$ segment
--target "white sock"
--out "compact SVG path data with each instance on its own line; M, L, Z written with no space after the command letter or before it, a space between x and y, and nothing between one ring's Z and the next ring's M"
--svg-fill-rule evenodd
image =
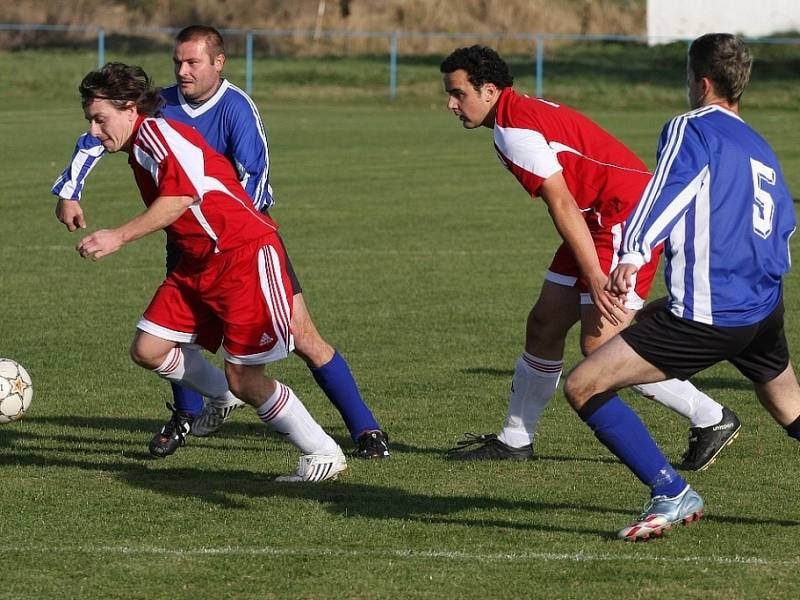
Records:
M658 402L677 413L689 419L692 427L707 427L719 423L722 418L722 406L711 398L699 390L691 382L675 379L660 382L633 386L634 390L643 395Z
M339 446L322 428L313 418L291 389L291 388L277 381L277 386L275 392L264 404L257 408L257 412L260 419L273 427L299 449L302 454L334 454Z
M167 380L192 389L206 397L216 404L226 406L238 400L230 391L227 380L223 372L205 359L196 347L188 346L183 347L177 346L170 351L165 360L160 366L153 370L156 374Z
M538 421L542 411L555 393L563 367L563 360L554 361L538 358L524 352L517 362L512 384L507 415L503 428L497 437L508 446L519 448L532 443Z

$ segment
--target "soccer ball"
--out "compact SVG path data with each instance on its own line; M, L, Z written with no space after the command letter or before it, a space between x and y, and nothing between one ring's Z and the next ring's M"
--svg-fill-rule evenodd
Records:
M4 424L22 419L30 404L33 396L32 381L26 369L13 360L6 358L0 358L0 424Z

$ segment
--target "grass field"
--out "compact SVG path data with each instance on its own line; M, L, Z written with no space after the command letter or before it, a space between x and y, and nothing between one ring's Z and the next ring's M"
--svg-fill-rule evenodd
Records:
M246 410L237 412L216 438L197 439L166 461L149 460L145 444L166 416L167 385L131 363L126 353L136 320L163 276L163 236L153 235L98 263L83 262L73 250L77 238L55 221L49 189L85 123L71 91L40 95L48 80L16 88L0 80L0 204L0 249L3 302L0 314L0 354L23 362L34 378L37 396L25 421L0 427L0 598L355 598L589 598L791 598L800 592L797 487L798 446L761 410L746 381L731 367L722 364L696 377L698 386L736 410L744 423L742 434L709 471L687 475L708 503L705 519L652 544L626 545L612 534L639 512L647 491L598 443L558 394L543 415L536 444L538 460L525 464L453 464L441 456L465 432L495 432L502 422L513 365L521 349L524 321L558 239L542 205L532 202L496 161L488 129L468 133L442 108L443 97L395 103L344 97L331 104L310 97L258 102L270 130L276 217L303 285L307 302L323 334L348 358L368 403L391 436L393 456L384 462L354 462L341 480L314 486L279 486L270 479L294 468L296 454ZM90 229L116 225L142 209L124 157L115 155L96 168L84 200ZM652 164L657 137L664 120L681 107L670 104L622 110L588 102L584 109ZM795 138L800 118L790 107L743 111L745 116L777 149L794 196L800 195L800 155ZM293 387L328 431L350 449L347 431L298 358L270 367L270 373ZM687 424L663 409L626 394L672 460L685 450ZM786 280L787 331L792 349L800 348L800 283L793 273ZM578 360L576 338L569 339L566 362ZM684 96L678 79L673 92L678 101Z

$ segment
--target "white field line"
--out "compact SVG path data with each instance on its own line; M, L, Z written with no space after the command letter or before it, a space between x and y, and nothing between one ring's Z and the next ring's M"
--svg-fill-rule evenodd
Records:
M469 553L458 551L376 550L352 550L332 548L236 547L164 548L144 546L95 546L83 545L67 546L7 545L0 547L0 556L9 553L82 554L175 556L182 557L199 556L296 556L346 558L371 557L380 556L393 559L436 559L462 561L509 563L518 562L572 562L579 563L604 562L681 563L728 565L780 566L800 567L800 559L773 559L750 556L696 556L674 557L652 556L626 553L621 555L581 553L572 554L527 552L523 553Z

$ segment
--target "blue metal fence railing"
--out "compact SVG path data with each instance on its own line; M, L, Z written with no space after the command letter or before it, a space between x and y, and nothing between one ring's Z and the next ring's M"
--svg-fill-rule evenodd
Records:
M395 100L398 92L398 57L402 40L423 39L447 39L471 42L478 40L493 40L498 43L507 40L529 44L535 64L535 95L541 97L544 93L544 51L546 42L614 42L647 44L653 41L653 36L607 35L585 35L529 33L404 32L400 31L387 32L375 31L325 31L282 29L220 29L220 33L227 38L235 37L244 38L245 46L245 91L252 95L254 66L253 55L253 45L254 37L269 39L300 37L316 40L321 39L367 38L386 41L388 57L388 99ZM62 25L0 23L0 31L34 32L66 32L95 34L97 38L98 67L105 63L106 43L106 29L93 25L80 26ZM117 32L124 35L139 34L166 34L175 35L180 29L159 27L141 27ZM748 43L779 45L800 45L800 38L783 37L779 38L745 38Z

